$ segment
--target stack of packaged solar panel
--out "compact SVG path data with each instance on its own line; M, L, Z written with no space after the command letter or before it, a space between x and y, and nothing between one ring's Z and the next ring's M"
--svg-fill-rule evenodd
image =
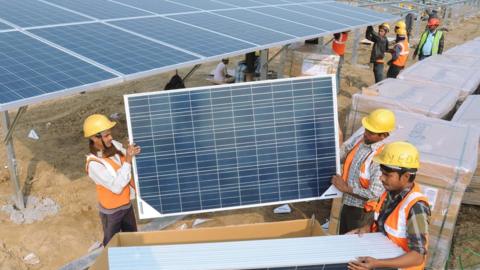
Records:
M345 133L347 137L361 127L361 119L374 110L380 108L384 108L417 113L435 118L446 118L454 108L461 90L454 89L425 82L409 81L394 79L387 79L378 83L363 90L363 94L354 94L352 97L352 105L348 116Z
M402 71L398 77L399 79L433 84L437 87L447 87L460 90L459 96L459 100L462 101L469 95L476 91L480 83L480 59L477 54L475 57L470 56L449 54L433 56L418 62Z
M432 269L443 269L448 258L457 217L465 190L470 183L477 166L477 152L471 149L478 149L479 143L479 130L463 124L428 117L418 114L399 111L395 111L397 122L397 128L386 140L387 142L400 141L407 141L415 145L420 150L420 167L415 181L420 184L424 193L429 199L432 214L429 229L429 245L428 266ZM355 134L364 132L362 127Z
M452 120L454 122L466 124L470 125L474 128L480 129L480 96L476 95L472 95L468 97L455 114ZM470 184L467 188L464 195L462 203L467 204L480 205L480 164L478 164L473 178ZM480 149L478 152L479 156L478 161L480 161Z

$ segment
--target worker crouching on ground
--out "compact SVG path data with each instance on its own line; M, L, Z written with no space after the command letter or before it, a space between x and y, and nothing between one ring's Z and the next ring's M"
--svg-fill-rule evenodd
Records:
M130 200L130 187L134 188L133 178L131 172L131 163L134 156L140 153L140 147L133 145L129 145L125 150L121 144L113 139L111 132L116 123L109 120L106 116L99 114L94 114L85 119L83 128L85 137L89 139L89 146L90 152L87 156L86 165L87 174L96 184L97 197L99 204L100 217L104 234L103 245L106 246L112 237L120 231L127 232L137 231L137 227L134 212Z
M390 66L387 73L387 78L396 78L400 72L406 65L409 53L409 44L407 38L407 34L406 29L399 28L396 32L396 43L391 51L390 51L392 55L392 59L388 63Z
M361 270L379 268L397 268L405 270L419 270L424 269L428 243L428 233L429 219L431 214L427 198L421 193L419 185L414 182L419 165L419 154L417 150L412 144L404 142L395 142L386 145L381 153L372 160L380 165L382 174L381 180L386 191L381 196L375 209L375 218L373 223L354 230L350 233L382 232L392 241L402 248L406 253L396 258L388 259L377 259L370 257L361 257L356 261L350 262L348 268L352 270Z
M380 180L381 173L379 165L372 162L373 157L383 149L383 140L389 136L389 132L393 131L395 127L395 117L392 111L384 109L377 109L362 119L362 124L365 129L364 133L358 136L353 136L341 146L341 158L344 162L342 175L336 175L332 177L332 184L339 190L344 193L343 200L343 205L340 217L340 226L339 233L344 234L352 230L360 227L366 224L370 224L373 219L373 212L375 203L384 191L382 184Z
M372 49L370 61L373 65L373 71L375 79L375 83L382 81L384 77L384 60L385 52L388 51L388 40L386 36L390 29L390 26L386 23L382 23L378 29L378 33L375 33L372 26L368 26L366 32L366 38L374 43Z
M444 35L443 31L437 30L440 23L440 19L434 17L429 19L427 25L427 29L421 36L420 41L414 53L414 59L418 54L419 60L422 60L433 55L442 54L444 46Z

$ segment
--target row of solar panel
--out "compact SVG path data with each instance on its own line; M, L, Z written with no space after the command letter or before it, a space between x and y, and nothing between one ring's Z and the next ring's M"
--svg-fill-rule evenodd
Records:
M192 0L177 0L173 1L165 0L145 0L141 1L131 0L86 0L82 1L70 0L27 0L17 1L1 0L0 18L4 19L21 27L36 27L40 26L83 22L95 20L103 20L136 17L157 15L176 14L180 13L189 14L205 11L241 9L246 8L272 6L284 6L289 7L289 4L326 2L330 0L305 0L301 1L293 0L224 0L220 1L212 0L204 0L200 1ZM374 17L378 18L378 13L372 12L366 12ZM6 29L3 25L0 29Z

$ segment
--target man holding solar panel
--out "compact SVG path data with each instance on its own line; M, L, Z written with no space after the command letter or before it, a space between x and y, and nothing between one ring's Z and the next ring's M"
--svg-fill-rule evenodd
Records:
M362 124L365 129L364 133L355 135L342 145L341 152L341 160L344 162L342 175L336 175L332 177L332 184L339 190L344 193L343 200L343 205L340 217L340 226L339 233L344 234L352 230L363 226L370 223L373 217L373 211L376 201L384 191L384 189L380 180L381 173L379 165L372 162L374 156L382 150L384 145L383 141L395 127L395 116L392 111L384 109L377 109L362 119Z

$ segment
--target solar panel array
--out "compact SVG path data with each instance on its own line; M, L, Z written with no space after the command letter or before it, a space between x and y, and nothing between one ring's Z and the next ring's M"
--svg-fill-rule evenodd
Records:
M0 110L5 110L62 95L93 89L107 85L196 64L223 57L240 54L363 26L391 20L396 17L338 3L321 0L201 0L87 0L83 1L69 0L0 0ZM77 68L86 70L78 80L67 72ZM81 83L63 83L71 78ZM46 67L46 63L51 61L60 63ZM31 51L14 48L39 48ZM22 43L9 43L13 38ZM45 82L36 85L38 78ZM66 69L66 76L62 76Z
M292 79L177 91L163 91L145 94L127 95L125 99L130 138L142 148L142 154L135 159L135 169L138 191L140 218L148 218L176 214L258 205L318 198L330 187L331 176L335 174L338 167L336 149L336 105L332 76L325 77Z

